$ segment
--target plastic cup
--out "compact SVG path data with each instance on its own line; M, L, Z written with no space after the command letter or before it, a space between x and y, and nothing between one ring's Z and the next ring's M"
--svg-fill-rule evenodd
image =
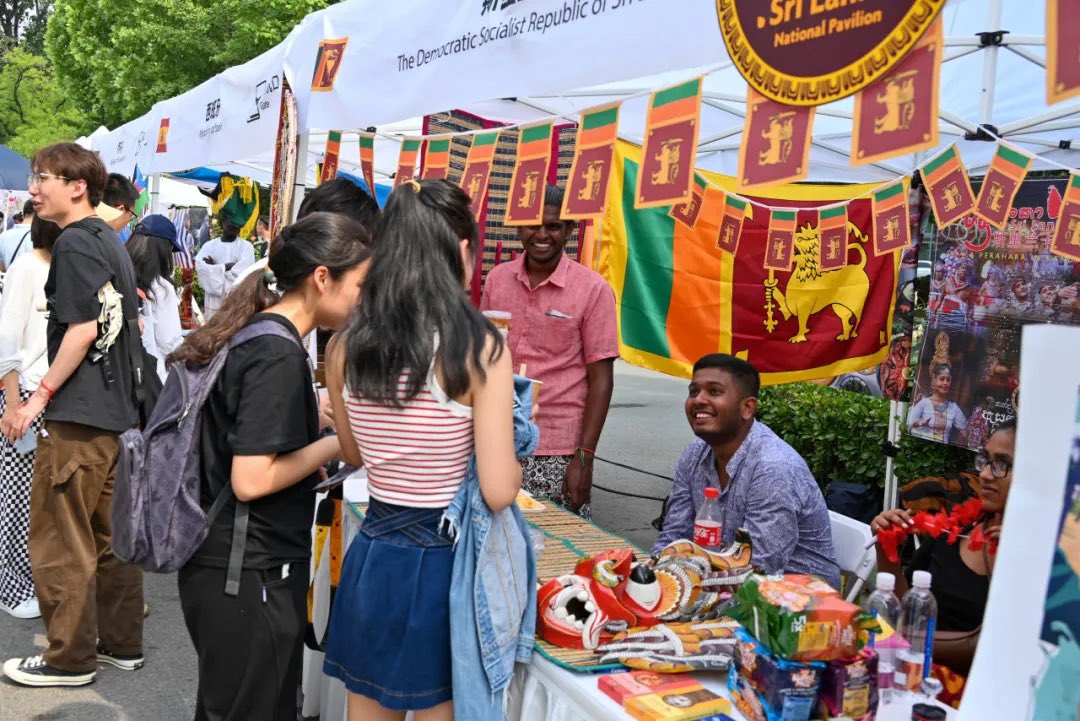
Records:
M508 336L512 315L510 312L494 310L485 310L482 314L491 321L500 331L504 336L504 338Z

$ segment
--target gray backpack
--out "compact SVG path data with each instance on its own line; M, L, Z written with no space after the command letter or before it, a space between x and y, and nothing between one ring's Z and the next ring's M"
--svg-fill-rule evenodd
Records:
M263 319L238 331L207 365L191 369L184 363L174 363L145 428L125 431L119 438L119 457L112 504L112 551L121 561L138 565L148 571L166 573L177 572L194 555L206 538L212 525L234 493L229 482L217 494L208 512L203 512L201 504L201 415L203 407L223 368L229 350L257 337L271 335L286 338L300 346L295 336L279 323ZM224 593L234 596L238 593L248 522L248 503L237 503Z

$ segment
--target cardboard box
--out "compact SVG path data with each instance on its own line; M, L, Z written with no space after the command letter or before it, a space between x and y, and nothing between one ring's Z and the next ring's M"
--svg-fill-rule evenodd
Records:
M731 710L731 702L702 687L695 690L638 696L629 699L625 707L627 713L639 721L688 721L702 719L715 714L729 714Z
M690 691L702 688L701 684L691 677L681 674L664 674L648 671L636 670L632 671L608 674L600 677L598 683L599 690L623 707L628 700L637 696L683 691Z

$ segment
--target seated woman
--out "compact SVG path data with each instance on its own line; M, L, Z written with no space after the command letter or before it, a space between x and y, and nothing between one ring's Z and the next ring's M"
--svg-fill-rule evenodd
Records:
M904 568L888 559L878 546L878 569L897 576L896 594L902 596L907 589L914 570L927 570L933 575L932 591L938 604L937 634L935 638L934 661L958 673L966 674L970 667L983 617L995 558L986 546L974 552L964 540L949 546L944 535L936 539L923 536L909 566ZM980 525L987 540L994 544L999 538L1002 519L1012 480L1012 468L1015 444L1015 421L1010 420L997 427L976 457L975 466L980 478L983 514L972 526L961 531L966 536ZM904 509L884 511L871 524L872 530L877 533L894 525L912 524L912 516Z

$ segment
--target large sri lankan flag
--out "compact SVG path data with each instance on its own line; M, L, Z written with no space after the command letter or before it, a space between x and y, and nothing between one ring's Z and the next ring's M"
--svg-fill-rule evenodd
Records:
M824 273L813 268L818 252L815 207L870 193L870 185L824 186L809 184L775 186L772 199L758 198L768 205L808 209L798 213L793 270L772 272L763 267L769 216L761 207L748 208L736 256L716 249L717 237L724 206L723 190L734 191L734 178L698 171L710 183L701 213L693 230L669 217L669 207L634 209L634 191L641 153L638 147L622 141L616 146L615 165L599 239L600 255L597 267L616 292L621 357L632 364L687 378L697 358L711 352L733 353L755 364L767 385L828 377L867 368L884 361L889 345L900 254L874 255L871 233L871 202L867 197L848 204L849 231L847 265Z

